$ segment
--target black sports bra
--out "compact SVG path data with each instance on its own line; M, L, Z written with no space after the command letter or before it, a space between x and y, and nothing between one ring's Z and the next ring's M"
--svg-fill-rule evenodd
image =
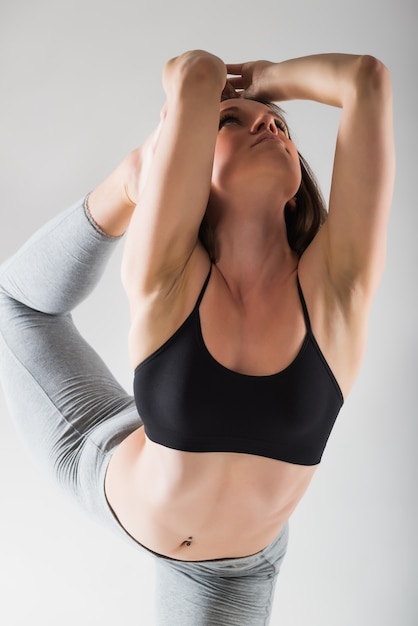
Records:
M134 378L134 391L137 407L144 424L146 435L153 441L167 447L189 452L231 452L253 454L302 465L314 465L319 463L332 428L343 402L342 393L312 333L308 312L298 278L297 283L307 331L303 344L296 358L283 370L270 376L255 376L238 373L223 366L213 358L205 346L200 323L199 308L211 275L210 271L193 310L173 335L163 345L136 367Z

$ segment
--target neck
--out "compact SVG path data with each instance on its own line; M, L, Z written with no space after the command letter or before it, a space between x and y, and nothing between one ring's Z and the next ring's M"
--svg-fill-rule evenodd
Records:
M214 225L217 256L217 266L232 291L236 291L242 299L254 292L270 288L273 280L286 279L297 267L298 257L288 244L284 214L285 201L278 203L276 199L274 204L266 202L262 204L259 198L253 206L249 195L238 205L235 194L234 200L226 205L222 202L222 209L217 211Z

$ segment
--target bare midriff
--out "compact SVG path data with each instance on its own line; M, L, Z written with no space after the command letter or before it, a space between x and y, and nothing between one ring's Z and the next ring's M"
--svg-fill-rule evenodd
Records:
M275 539L308 487L317 466L302 466L250 454L210 452L206 453L184 452L167 448L148 440L141 427L121 443L111 458L106 477L106 493L109 503L122 526L136 541L154 552L176 559L188 561L243 557L260 551Z

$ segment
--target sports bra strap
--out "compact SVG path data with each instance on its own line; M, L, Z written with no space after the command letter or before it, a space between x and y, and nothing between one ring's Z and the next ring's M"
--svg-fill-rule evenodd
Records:
M206 278L200 293L197 300L195 307L195 310L199 308L208 284L210 279L212 268L212 263L210 266L209 272Z
M308 311L305 300L300 283L298 274L297 276L297 284L299 296L304 316L305 323L308 331L311 332L311 325ZM195 309L198 309L200 305L204 295L210 279L212 270L212 263L209 270L209 271L197 300L195 307Z
M304 297L300 283L298 274L297 277L297 283L300 301L302 306L305 322L307 330L311 333L311 325L308 311Z

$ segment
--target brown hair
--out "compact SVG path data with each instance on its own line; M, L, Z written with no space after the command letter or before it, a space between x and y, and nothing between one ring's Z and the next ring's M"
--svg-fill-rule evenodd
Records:
M327 217L327 213L324 199L315 176L310 167L302 155L298 152L302 175L301 184L296 194L296 206L294 207L288 203L285 208L285 220L286 224L288 241L290 246L300 257L305 250L309 245L317 233Z
M327 217L325 202L315 176L307 162L298 151L302 177L300 186L296 194L296 207L288 203L285 208L285 220L289 245L300 257L304 251L309 245ZM216 262L215 237L214 232L205 215L200 227L199 237L203 245L207 250L212 261ZM259 100L255 100L269 107L286 123L283 110L276 104Z

